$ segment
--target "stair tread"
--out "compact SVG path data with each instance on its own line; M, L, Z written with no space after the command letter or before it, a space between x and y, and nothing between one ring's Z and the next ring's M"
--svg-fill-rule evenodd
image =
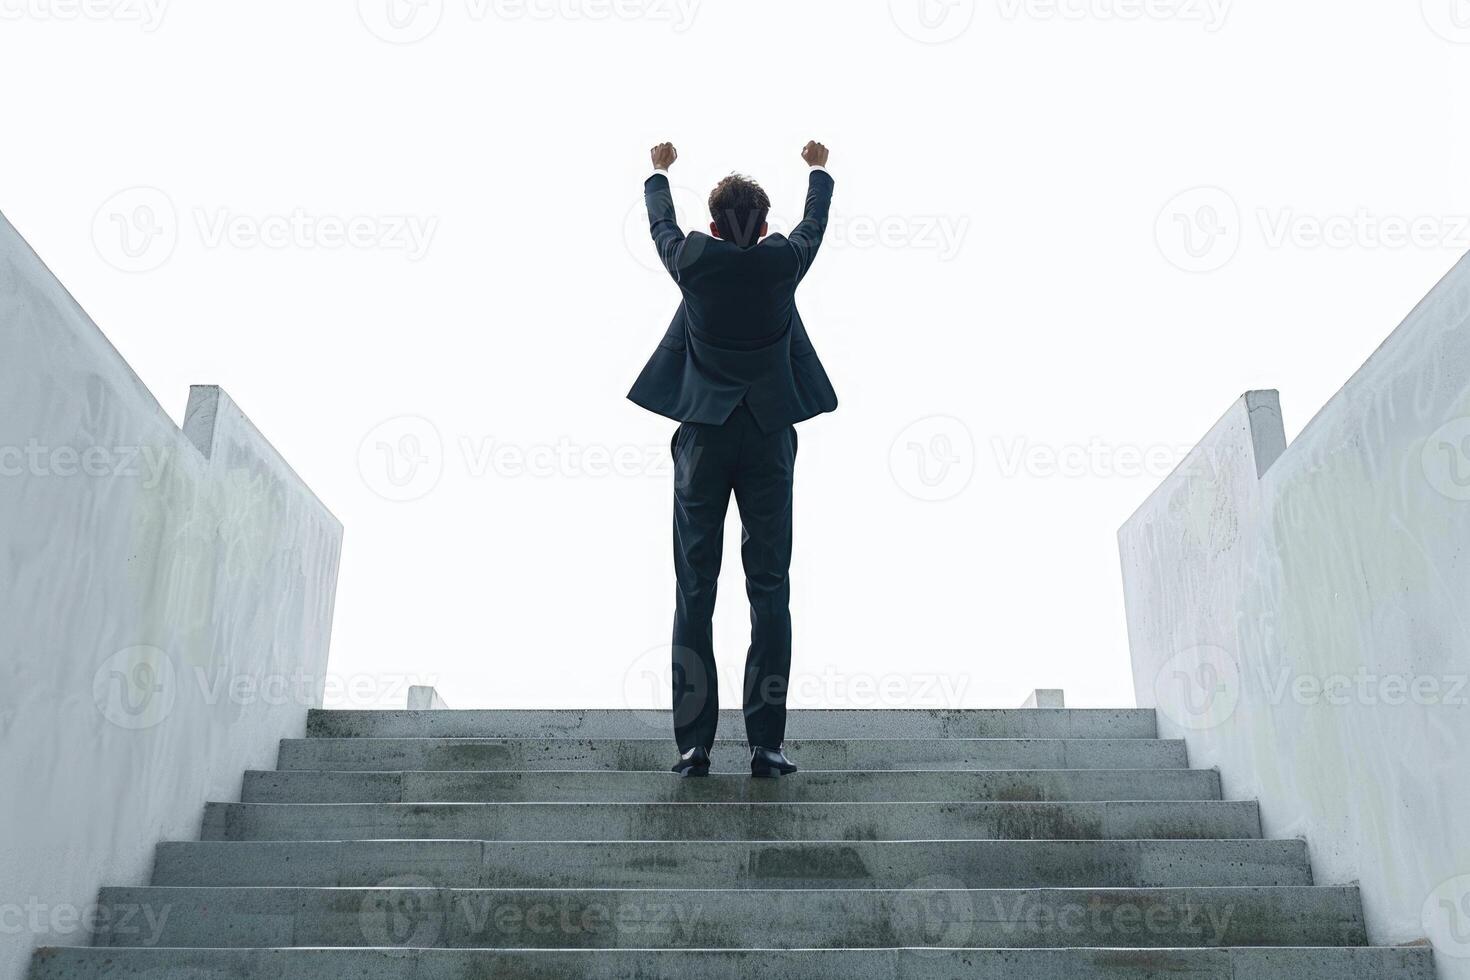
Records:
M760 887L764 882L792 887L857 887L908 882L941 873L978 887L1129 886L1311 884L1311 873L1303 841L1254 839L1153 840L733 841L510 842L495 840L295 841L173 841L159 846L155 883L216 884L243 883L353 885L375 882L401 870L428 869L442 883L477 886L495 883L666 887L670 881L691 881L729 887Z
M788 715L787 738L867 736L877 733L923 737L997 735L1066 735L1070 737L1156 737L1156 716L1148 709L908 709L792 709ZM314 708L308 712L307 737L450 735L476 736L573 734L624 736L638 734L670 736L673 716L670 710L605 709L332 710ZM726 733L744 732L743 719L739 710L721 710L719 723Z
M569 946L602 948L703 946L738 949L764 941L790 948L811 944L1051 947L1126 941L1138 947L1245 945L1361 946L1366 943L1360 903L1354 887L1134 888L964 888L939 875L904 888L841 889L579 888L443 888L427 877L410 875L356 888L112 888L102 890L100 946L323 946L400 945L478 948Z
M1169 974L1199 980L1277 980L1434 980L1433 954L1428 948L1304 947L1126 949L1095 947L1048 949L961 948L949 950L901 948L784 950L762 947L735 950L514 950L341 948L253 949L145 949L50 947L37 951L31 980L51 980L129 976L144 980L226 970L240 976L340 977L348 970L358 980L386 980L407 977L440 980L479 980L488 976L536 976L609 980L637 977L641 980L682 980L694 974L710 980L736 980L757 973L765 980L863 980L875 976L903 980L950 980L958 974L973 980L1052 980L1063 973L1073 980L1143 980Z
M440 737L365 737L283 739L278 752L278 771L500 770L635 771L667 770L675 755L669 738L556 737L528 738ZM1187 751L1181 740L1093 738L888 738L830 739L788 739L785 747L804 772L841 770L890 771L905 769L963 770L1148 769L1188 769ZM748 773L748 752L743 741L717 740L712 753L715 772Z
M490 838L511 840L592 839L749 839L782 840L830 837L845 839L1045 838L1050 839L1260 837L1259 814L1254 801L1213 801L914 802L607 802L325 803L207 803L203 827L205 839L319 839L325 826L338 836L361 838Z
M667 771L647 770L381 770L248 771L244 778L242 801L288 803L459 802L599 802L790 801L830 802L1201 800L1219 800L1221 795L1218 774L1208 770L1174 769L1022 769L966 770L904 769L876 771L805 770L795 779L753 780L747 774L712 773L701 779L678 779Z

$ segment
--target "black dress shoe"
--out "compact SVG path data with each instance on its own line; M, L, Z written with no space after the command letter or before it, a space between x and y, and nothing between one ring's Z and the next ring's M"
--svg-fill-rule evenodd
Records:
M772 749L755 746L751 748L751 772L753 777L775 777L787 775L797 772L797 767L788 760L781 748Z
M701 747L695 747L681 754L679 762L670 770L681 777L703 777L709 775L710 765L710 758L707 750Z

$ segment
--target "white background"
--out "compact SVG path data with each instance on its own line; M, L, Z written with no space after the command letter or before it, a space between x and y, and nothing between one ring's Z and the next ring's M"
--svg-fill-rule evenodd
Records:
M672 600L668 423L622 397L673 314L677 290L654 264L640 203L650 144L673 140L681 223L703 228L699 200L732 168L762 180L785 228L801 206L803 141L825 140L837 183L829 238L798 300L843 404L799 429L794 703L840 706L1015 706L1032 686L1064 686L1073 705L1132 704L1114 530L1242 390L1279 386L1292 436L1470 244L1470 5L1461 0L1265 3L1222 0L908 0L485 2L474 0L221 4L128 0L0 0L0 85L6 93L0 205L177 418L189 383L221 383L347 526L331 668L335 704L401 704L406 682L435 682L453 706L659 705ZM727 674L738 677L746 625L733 507L716 643Z

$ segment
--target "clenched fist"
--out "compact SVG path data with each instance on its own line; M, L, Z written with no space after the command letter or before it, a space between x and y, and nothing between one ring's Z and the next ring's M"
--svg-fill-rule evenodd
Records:
M664 142L651 147L650 153L653 167L660 170L666 170L677 158L677 152L672 143Z
M810 166L825 166L828 159L828 150L824 144L816 141L809 141L804 147L801 152L802 159Z

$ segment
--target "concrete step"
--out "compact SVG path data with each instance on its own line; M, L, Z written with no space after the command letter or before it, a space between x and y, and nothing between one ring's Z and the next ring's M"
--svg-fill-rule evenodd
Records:
M33 960L31 980L246 980L490 980L496 978L527 980L745 980L951 980L1158 980L1163 976L1181 980L1435 980L1432 952L1429 948L1312 947L1232 947L1144 950L1105 948L1002 950L993 949L773 950L535 950L527 951L365 948L180 949L62 948L39 949Z
M982 841L813 841L809 842L679 841L516 842L453 840L169 842L159 845L151 881L160 886L279 886L366 887L408 873L428 877L439 887L754 888L895 888L943 874L966 888L1259 886L1312 884L1306 846L1301 840L1254 840Z
M496 739L432 738L318 738L282 740L277 769L354 771L567 770L665 771L674 762L675 748L668 734L660 738L502 738ZM787 739L787 751L806 772L817 770L966 769L1180 769L1188 766L1184 741L1153 739L1110 739L896 738L892 739ZM748 752L743 741L719 740L711 755L715 772L748 773Z
M1220 778L1215 770L1087 770L804 772L787 779L753 779L746 775L721 774L699 779L681 779L668 772L544 772L414 772L250 771L245 774L241 801L259 803L540 802L734 802L738 801L823 802L1190 800L1220 800Z
M912 888L875 890L445 889L408 875L372 888L104 888L101 894L96 945L190 947L382 946L489 948L857 948L906 946L1020 948L1093 946L1162 947L1229 946L1362 946L1367 942L1357 890L1351 887L1112 889L962 889L945 877L915 882Z
M901 738L1153 738L1157 735L1154 711L1143 709L933 709L862 709L852 710L800 709L789 712L787 732L788 739ZM670 711L615 709L527 710L310 710L306 734L310 737L344 737L531 738L564 737L610 738L673 737ZM744 721L739 710L720 711L720 729L725 738L744 738Z
M306 804L207 803L201 840L443 839L510 840L812 840L1259 838L1259 813L1254 802L1125 802L730 803L496 803Z

